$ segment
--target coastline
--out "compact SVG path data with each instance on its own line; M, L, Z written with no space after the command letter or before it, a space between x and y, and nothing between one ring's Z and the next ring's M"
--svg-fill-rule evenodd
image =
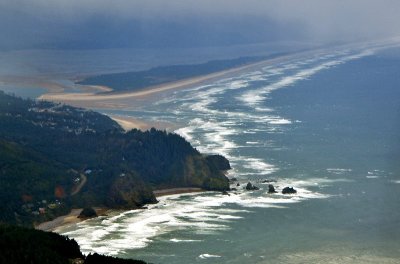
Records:
M88 219L89 218L78 218L79 215L83 209L84 208L73 208L70 213L66 215L60 216L50 221L47 221L39 224L35 226L35 229L43 231L53 231L57 228L79 223L84 221ZM102 216L107 215L107 213L111 211L113 209L99 207L95 207L97 208L94 208L98 216Z
M168 196L171 195L181 194L192 193L203 192L207 191L201 188L191 187L184 187L182 188L176 188L164 189L154 190L153 193L154 193L156 197Z
M298 52L280 56L275 58L267 59L237 67L204 75L194 77L166 83L154 86L150 86L146 88L137 91L117 92L111 92L107 94L100 94L95 91L88 92L84 90L85 85L80 85L82 93L70 93L62 91L48 92L38 97L38 99L66 103L78 107L102 109L123 109L132 108L132 100L135 99L137 104L139 104L150 96L158 95L165 92L182 89L209 82L218 79L241 73L241 72L262 66L266 66L307 55L316 54L323 51L323 49L315 51L308 51ZM111 89L107 87L101 87L104 89Z
M83 209L84 208L73 208L70 213L66 215L60 216L52 220L41 223L33 227L38 230L50 232L55 232L57 229L75 224L77 224L89 219L94 219L92 218L77 218ZM190 187L185 187L181 188L175 188L154 190L153 192L157 198L172 195L192 193L205 192L206 190L200 188ZM130 211L128 210L119 210L111 208L99 207L94 207L95 210L98 216L93 218L101 216L106 216L112 212L121 211Z
M168 131L176 129L177 127L176 125L168 122L163 121L163 122L157 121L159 122L144 120L146 121L131 116L119 115L109 114L105 114L119 124L125 131L128 131L134 129L138 129L144 131L154 128L161 130L166 130Z
M154 126L146 122L144 122L135 118L127 116L113 115L109 114L111 115L106 115L108 116L113 120L119 124L125 131L128 131L134 129L138 129L144 131L149 129Z

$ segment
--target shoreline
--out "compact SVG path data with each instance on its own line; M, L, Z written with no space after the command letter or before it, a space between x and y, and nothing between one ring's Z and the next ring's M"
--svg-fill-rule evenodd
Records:
M125 131L125 132L129 131L133 129L138 129L144 131L152 129L150 128L155 128L159 130L164 130L169 131L174 130L177 126L174 124L168 122L162 121L164 122L157 121L159 122L139 119L135 117L123 115L109 114L105 114L120 125Z
M273 58L267 59L233 68L204 75L189 78L148 87L135 91L111 92L107 94L101 94L95 92L86 92L81 88L82 93L54 92L50 91L38 97L39 100L46 100L64 103L79 107L101 109L125 109L133 107L132 102L135 99L137 104L143 103L148 97L158 95L164 92L183 89L206 83L218 79L230 76L254 68L271 65L287 60L294 59L302 56L306 56L312 54L317 54L323 51L323 49L313 51L305 51L292 53ZM86 86L80 85L83 89ZM108 87L104 87L102 88L112 89Z
M92 218L78 218L79 215L83 209L84 208L73 208L69 214L60 216L50 221L43 222L35 226L34 228L38 230L44 231L51 232L57 229L58 228L63 227L82 222ZM112 209L100 207L96 207L94 208L98 216L102 216L107 215L107 213L111 211Z
M69 214L60 216L52 220L44 222L34 226L35 229L48 232L55 232L57 229L80 223L89 219L94 219L100 216L106 216L110 213L118 211L131 211L129 210L122 210L110 208L102 207L94 207L95 210L98 216L91 218L77 218L83 209L84 208L73 208ZM204 192L207 191L201 188L191 187L183 187L181 188L175 188L154 190L153 192L156 198L168 196L173 195Z
M160 197L172 195L181 194L191 193L206 192L204 189L195 187L183 187L181 188L176 188L164 189L154 190L153 192L156 197Z

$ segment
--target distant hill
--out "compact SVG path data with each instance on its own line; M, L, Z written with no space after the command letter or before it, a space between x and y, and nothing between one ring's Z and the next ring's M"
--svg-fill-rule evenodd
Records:
M131 91L140 90L144 88L194 77L205 75L253 63L270 58L276 57L283 54L273 54L275 55L260 57L243 57L234 59L220 60L215 60L200 64L162 66L143 71L106 74L89 77L77 83L77 84L88 85L97 85L106 86L113 89L115 91Z
M118 124L106 116L92 111L54 103L20 99L0 92L0 222L26 225L47 220L69 211L71 207L81 207L102 206L116 208L138 208L147 203L157 202L152 190L156 188L199 187L209 190L225 190L229 188L228 180L222 172L229 168L229 163L223 156L203 156L179 135L153 129L144 132L135 129L125 133Z

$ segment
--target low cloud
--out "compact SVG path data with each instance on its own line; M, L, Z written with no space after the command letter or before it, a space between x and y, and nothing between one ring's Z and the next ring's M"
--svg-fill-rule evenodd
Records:
M200 1L196 0L116 0L112 1L98 0L0 0L0 32L3 36L0 41L0 47L16 48L39 47L100 47L176 45L221 45L263 42L282 40L297 40L326 42L349 41L363 39L385 38L400 35L400 0L351 0L304 0L300 1L278 0L204 0Z

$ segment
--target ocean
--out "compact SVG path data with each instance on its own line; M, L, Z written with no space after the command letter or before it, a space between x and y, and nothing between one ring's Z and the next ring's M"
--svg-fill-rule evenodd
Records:
M183 136L201 152L225 155L233 167L228 176L237 178L240 186L231 185L238 190L226 195L216 192L184 194L161 197L159 203L143 210L128 211L85 221L74 226L61 228L57 231L77 240L84 253L95 252L127 258L141 259L154 263L400 263L400 48L358 48L329 49L301 56L288 58L272 64L266 64L239 74L198 86L166 93L140 104L133 102L131 110L113 112L155 122L169 122L177 125L175 132ZM284 195L280 192L286 186L294 187L298 194ZM247 191L242 188L250 181L261 189L256 191ZM270 180L279 193L268 194L268 185Z

